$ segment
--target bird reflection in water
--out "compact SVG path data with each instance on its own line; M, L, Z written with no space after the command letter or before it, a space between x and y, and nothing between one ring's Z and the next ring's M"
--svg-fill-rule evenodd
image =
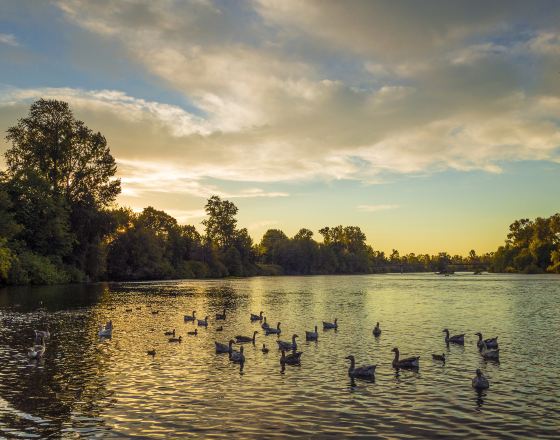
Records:
M479 389L475 389L476 396L476 400L475 398L477 409L481 409L485 402L484 399L485 398L487 393L486 390Z

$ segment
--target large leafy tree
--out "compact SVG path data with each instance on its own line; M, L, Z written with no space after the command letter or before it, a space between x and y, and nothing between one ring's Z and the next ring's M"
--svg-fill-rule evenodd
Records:
M219 196L213 195L207 202L205 209L208 216L202 223L205 227L207 237L221 249L225 249L233 245L235 238L237 221L235 217L238 211L238 209L233 202L222 200Z

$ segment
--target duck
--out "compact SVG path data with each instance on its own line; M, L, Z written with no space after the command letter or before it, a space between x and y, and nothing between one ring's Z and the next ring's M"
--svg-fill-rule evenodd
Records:
M264 330L268 329L269 327L270 329L270 325L267 322L267 318L265 317L264 316L264 321L261 325L261 328Z
M39 359L44 355L46 348L45 343L43 338L41 344L36 344L32 347L28 349L28 358L31 359Z
M204 320L199 320L197 321L197 325L200 326L207 327L208 325L208 316L206 316Z
M189 331L188 330L187 335L196 336L197 336L198 333L198 329L197 331L196 327L194 331Z
M373 334L375 337L379 337L381 335L381 331L379 322L377 322L377 323L373 330Z
M410 368L415 369L419 368L419 361L420 357L412 357L401 359L399 359L399 349L396 347L391 350L396 354L392 362L392 366L397 369L400 368Z
M446 358L444 353L440 355L438 354L432 354L432 359L436 361L440 361L444 363L446 362Z
M485 339L483 341L483 337L481 332L474 333L480 338L478 338L477 345L479 349L483 349L484 346L489 349L497 349L498 347L498 340L497 342L498 337Z
M286 355L286 351L282 350L281 358L279 363L283 366L287 364L290 365L299 365L302 352L298 352L294 351L293 352Z
M216 328L216 331L223 331L223 326L220 326Z
M168 342L173 343L181 343L182 341L182 337L180 336L178 337L173 337L168 339Z
M323 321L323 329L337 329L338 325L337 324L337 318L335 318L333 323Z
M267 353L269 352L269 348L266 347L266 344L263 343L263 347L262 347L261 351L266 354Z
M232 351L232 346L235 342L232 338L227 345L216 341L215 344L216 353L231 353Z
M112 335L112 327L108 328L101 325L99 325L98 330L98 336L102 338L110 338Z
M165 331L164 334L166 336L175 336L175 329L171 330L173 331Z
M196 318L196 311L193 311L192 313L192 317L191 315L184 315L184 321L186 322L190 322L188 321L194 322Z
M265 330L265 334L267 335L272 334L277 334L277 335L281 334L281 330L280 327L281 323L279 321L276 328L272 328L270 327Z
M226 318L226 309L223 309L223 313L221 314L216 314L216 320L225 320Z
M244 363L245 359L245 357L243 353L244 348L241 346L239 351L235 351L233 350L229 352L229 358L232 362L237 363Z
M481 353L482 357L486 360L492 360L499 361L499 349L489 349L485 346L482 347Z
M449 330L445 328L442 332L446 333L445 340L446 344L452 343L460 345L464 345L464 338L465 334L461 334L452 336L449 336Z
M297 346L296 339L298 336L297 334L293 334L291 343L289 342L278 340L277 342L279 349L284 350L293 350L293 351L297 350Z
M252 337L238 335L236 336L235 337L236 342L239 343L252 342L254 345L256 338L256 334L258 334L258 331L254 331Z
M149 350L147 351L147 355L154 357L156 355L156 351L154 348L153 350Z
M480 369L476 369L476 375L472 380L472 387L478 390L487 389L489 388L489 382L487 378L483 375Z
M306 331L306 340L309 341L317 341L318 339L318 329L317 324L314 329L314 331Z
M348 375L350 378L373 379L375 375L376 365L372 365L364 366L356 368L355 365L355 359L353 355L349 355L344 359L350 360L350 366L348 370Z
M262 321L263 319L263 311L260 311L260 313L258 315L251 313L250 318L251 321Z

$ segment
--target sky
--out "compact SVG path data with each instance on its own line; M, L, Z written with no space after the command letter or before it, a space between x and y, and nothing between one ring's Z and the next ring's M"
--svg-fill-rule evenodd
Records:
M239 208L239 226L246 227L257 242L268 228L281 229L290 237L303 227L316 231L324 226L359 225L375 250L402 252L467 254L470 249L482 253L495 250L504 241L510 223L519 218L548 216L560 210L560 1L472 1L204 0L61 0L47 1L7 0L0 2L0 131L4 131L27 113L30 104L39 97L67 100L78 118L105 135L117 163L123 191L117 202L138 211L151 205L201 229L205 200L214 194L234 202ZM9 147L2 135L0 154Z

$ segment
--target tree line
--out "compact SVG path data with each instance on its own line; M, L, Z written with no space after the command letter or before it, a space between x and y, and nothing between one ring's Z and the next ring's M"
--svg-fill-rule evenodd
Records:
M117 167L103 134L90 130L82 121L76 120L67 102L40 99L32 104L28 115L7 130L6 139L11 145L5 154L6 169L0 173L0 284L46 284L111 280L138 280L293 274L351 274L431 271L445 273L458 270L509 272L560 272L560 213L547 219L521 220L512 223L506 243L495 252L479 256L473 250L465 257L442 252L436 255L400 255L396 249L387 255L368 246L365 234L356 226L324 227L318 231L321 241L315 240L313 231L303 228L291 238L279 229L269 229L258 243L254 243L247 230L237 226L238 208L230 201L213 196L207 200L203 234L191 225L180 225L177 220L163 211L148 206L140 214L116 205L115 200L122 187L116 176Z

